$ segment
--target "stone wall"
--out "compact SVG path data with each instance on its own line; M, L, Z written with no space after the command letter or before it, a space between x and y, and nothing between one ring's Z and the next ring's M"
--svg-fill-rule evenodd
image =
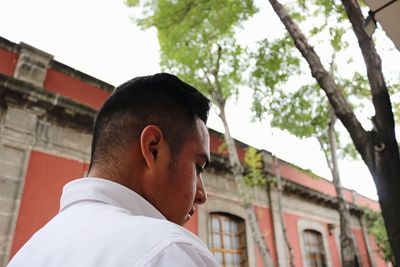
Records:
M5 266L8 259L19 208L24 182L25 173L29 163L29 156L31 151L35 150L84 162L88 162L90 149L91 135L83 131L63 126L54 122L49 122L45 113L32 109L27 109L3 102L0 111L0 222L0 266Z

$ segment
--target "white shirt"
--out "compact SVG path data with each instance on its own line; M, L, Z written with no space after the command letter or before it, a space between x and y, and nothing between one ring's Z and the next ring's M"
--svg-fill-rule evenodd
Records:
M159 266L184 267L198 266L211 267L219 265L208 249L200 239L184 228L166 220L164 216L140 195L121 185L104 179L94 178L82 178L69 183L64 187L61 199L60 213L49 222L30 239L12 259L7 267L42 267L46 266L69 267L108 267Z

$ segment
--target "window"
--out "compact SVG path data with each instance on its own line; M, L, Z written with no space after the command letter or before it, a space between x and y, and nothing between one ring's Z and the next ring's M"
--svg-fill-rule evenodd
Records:
M323 267L327 266L322 236L320 232L312 230L304 230L303 234L303 238L305 250L305 254L307 266L312 267Z
M243 267L248 266L247 261L246 243L245 226L244 221L239 218L224 214L216 213L210 214L209 223L208 243L212 252L216 258L223 267Z

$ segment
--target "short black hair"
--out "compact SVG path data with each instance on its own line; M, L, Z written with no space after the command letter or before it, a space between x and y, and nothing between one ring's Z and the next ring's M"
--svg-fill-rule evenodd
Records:
M151 124L156 125L162 130L164 136L168 143L173 154L178 154L183 143L188 137L189 129L193 129L197 116L206 124L210 107L210 101L196 89L173 75L165 73L160 73L150 76L137 77L124 83L115 89L113 93L105 102L97 114L94 124L90 167L96 163L109 160L114 154L115 148L120 148L131 143L137 138L139 138L142 131L146 126Z

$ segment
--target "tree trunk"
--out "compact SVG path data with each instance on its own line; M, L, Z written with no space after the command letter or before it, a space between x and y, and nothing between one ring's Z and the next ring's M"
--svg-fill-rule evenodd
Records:
M332 174L333 182L336 191L338 204L338 209L340 217L340 241L342 264L343 267L349 267L358 266L358 265L355 247L351 229L351 217L348 206L344 197L343 190L340 179L337 155L336 151L337 151L336 139L335 130L335 126L336 118L332 111L331 114L331 120L329 124L328 131L329 142L331 155L331 164L330 169Z
M282 230L284 238L287 248L289 256L289 263L290 267L295 267L294 262L294 258L293 249L289 241L287 232L283 217L282 200L282 192L283 194L282 182L280 172L280 168L278 159L275 155L273 156L275 173L276 178L277 188L278 194L277 194L279 218L282 228Z
M365 242L367 252L368 256L368 260L370 264L371 267L376 267L376 265L374 251L371 247L370 241L369 240L369 236L367 231L367 227L365 222L365 218L364 215L358 218L361 226L362 231Z
M375 153L375 166L368 166L369 169L373 177L376 186L382 213L385 223L386 229L388 233L389 240L395 259L396 266L398 266L400 262L400 193L399 195L400 187L400 160L395 157L397 153L390 152L391 148L380 150L376 146L370 150Z
M400 188L400 160L399 149L395 133L395 125L390 98L383 74L380 57L377 52L372 39L366 33L363 28L364 20L360 7L357 1L353 0L342 1L346 12L351 23L362 53L367 70L367 74L369 81L375 113L373 118L374 128L372 135L373 143L369 146L367 155L363 158L367 165L374 179L376 185L383 216L389 239L393 252L395 256L396 264L400 265L400 212L400 196L399 192Z
M352 25L361 49L367 69L374 107L376 112L373 119L374 129L369 132L365 131L353 112L351 107L339 90L333 78L324 68L318 56L298 27L280 3L276 0L269 0L275 12L290 34L297 48L308 63L312 74L320 86L324 90L335 113L349 133L358 151L367 165L376 185L380 204L390 242L397 264L400 262L400 176L400 162L399 149L395 135L394 120L389 94L383 77L380 58L376 51L372 41L363 30L363 18L357 0L342 0L345 10Z
M237 185L238 191L241 198L243 199L247 218L249 222L252 231L253 239L259 248L263 263L264 267L274 266L270 252L267 246L263 235L262 234L254 212L250 198L245 190L245 186L243 176L243 167L240 162L234 140L231 136L225 113L225 105L217 105L220 111L219 116L223 122L224 128L224 135L228 150L230 164L232 169L234 178ZM218 101L213 102L218 104Z

